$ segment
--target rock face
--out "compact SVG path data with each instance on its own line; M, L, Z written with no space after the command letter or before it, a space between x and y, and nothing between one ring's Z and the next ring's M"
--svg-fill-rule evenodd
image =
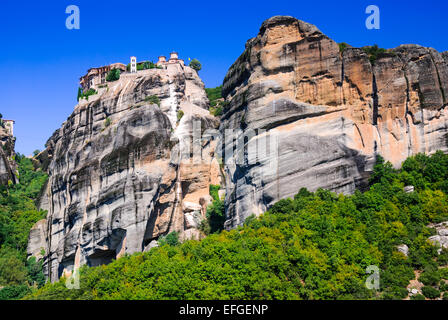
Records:
M448 249L448 221L447 221L436 224L432 224L428 227L434 228L436 232L436 235L429 237L429 241L438 247L438 251L439 255L441 253L443 249Z
M0 126L0 184L5 185L9 183L17 183L16 170L17 172L17 166L14 160L15 153L14 149L15 145L15 139L10 133L8 129L2 123Z
M48 211L47 219L37 223L31 231L27 254L38 256L44 251L44 272L53 281L83 264L94 266L105 263L126 253L144 251L155 245L158 238L173 231L179 232L181 239L201 237L197 226L205 215L205 209L209 199L209 184L220 184L219 166L214 153L216 140L201 138L203 131L216 129L220 123L208 111L209 102L206 96L203 84L195 71L179 64L172 64L163 69L153 69L123 74L118 81L108 83L107 87L101 88L97 94L81 100L72 114L47 142L46 149L38 157L50 175L39 206ZM160 99L160 106L151 102L154 95ZM192 150L200 155L199 160L191 157Z
M398 167L408 156L421 152L431 153L437 150L447 151L448 131L448 54L416 45L403 45L383 53L372 63L364 49L347 48L341 52L338 45L312 25L287 16L276 16L263 23L257 36L247 41L245 51L230 68L223 83L223 94L227 102L221 122L226 173L226 227L231 228L241 224L248 215L261 213L279 199L293 196L302 186L314 191L319 187L348 194L364 186L378 153ZM243 148L235 147L235 141L242 141Z

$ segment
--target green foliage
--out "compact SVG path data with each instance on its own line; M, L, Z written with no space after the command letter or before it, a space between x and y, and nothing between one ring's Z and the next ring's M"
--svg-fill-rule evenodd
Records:
M425 300L425 296L424 296L421 294L417 294L412 296L411 295L411 300Z
M439 298L440 296L440 291L430 286L425 286L423 287L422 288L422 292L425 297L431 299Z
M446 281L441 281L439 285L440 292L441 291L448 291L448 283L444 282Z
M81 93L78 99L78 101L85 98L87 101L89 96L99 93L95 90L96 89L91 88L85 92L81 91Z
M106 77L106 81L111 82L119 80L120 76L120 70L118 69L113 69L111 70L110 70Z
M25 285L13 285L11 286L7 286L1 289L0 290L0 300L16 300L20 299L31 292L31 290L29 286Z
M177 112L177 121L179 122L184 115L184 111L179 109Z
M218 117L222 115L223 113L223 107L220 105L216 106L218 107L210 107L210 113L215 116Z
M426 270L420 275L419 280L421 282L425 285L428 286L432 285L436 285L440 282L441 278L439 273L437 269L436 269L430 268L432 269Z
M377 59L386 54L387 50L383 48L379 48L377 44L373 45L375 46L366 46L362 48L367 54L369 57L370 62L373 64L375 63Z
M158 240L158 244L161 246L166 245L173 246L177 246L179 243L179 236L178 232L174 231L167 235L163 237L163 236Z
M144 70L156 68L158 67L151 61L144 61L137 63L137 70ZM130 69L130 64L129 67L128 72Z
M220 200L219 195L220 185L210 185L209 188L209 193L212 198L216 201L216 200Z
M441 277L441 279L443 279L448 280L448 267L444 267L446 268L442 268L438 270Z
M104 127L105 125L105 128L109 127L111 124L111 120L108 116L105 120Z
M209 193L213 199L212 203L208 206L206 214L206 219L201 222L200 230L207 234L216 233L221 231L224 229L225 215L225 208L223 199L220 199L218 192L220 189L220 185L209 185Z
M159 106L160 108L160 101L159 97L155 95L153 95L145 97L145 101L148 102L152 103L150 104L155 104Z
M30 257L26 262L26 266L28 278L28 283L32 284L36 283L39 288L45 284L45 277L43 273L43 271L42 260L38 261L37 262L35 257Z
M215 116L221 116L223 113L223 108L225 103L224 103L222 95L222 86L217 86L219 87L211 88L206 88L206 93L208 98L210 102L210 113Z
M77 100L78 102L82 97L82 88L80 87L78 87Z
M406 287L414 277L414 270L424 268L423 278L428 283L436 283L437 279L432 273L438 271L440 278L446 277L445 267L437 271L438 257L437 250L427 239L433 232L426 226L430 223L448 219L448 199L442 188L438 174L445 176L448 169L446 155L437 153L431 157L420 155L410 158L400 171L393 169L390 164L379 158L373 173L369 190L363 193L359 191L350 196L340 195L321 189L313 193L303 188L291 199L283 199L258 218L253 216L245 221L244 226L228 231L217 232L221 229L209 222L211 217L224 218L224 205L220 206L217 186L210 186L210 193L214 201L207 211L208 228L211 234L201 241L190 240L178 245L163 245L152 249L148 252L126 256L106 266L80 268L81 290L66 290L63 280L47 285L26 297L30 299L379 299L404 299L407 295ZM367 276L366 269L370 264L380 268L380 290L368 290L365 285ZM423 290L424 295L431 298L440 296L440 291L427 285ZM420 182L413 193L405 193L402 188L409 183L410 179ZM398 251L397 245L405 243L409 248L408 258Z
M339 51L342 53L347 47L350 47L347 43L343 42L339 43L338 42L339 47Z
M222 85L214 88L207 88L205 89L207 96L210 101L212 106L215 106L216 104L216 100L221 99L222 97Z
M12 248L7 248L2 246L1 254L0 259L0 283L8 285L19 285L25 282L27 274L25 266L20 256L20 252Z
M201 70L202 66L200 62L196 59L192 59L190 63L189 64L190 67L198 72L199 71Z
M47 179L47 175L39 169L35 169L33 165L32 160L17 153L16 159L19 171L19 183L15 185L0 187L0 286L6 286L0 292L0 298L19 298L29 291L22 289L35 283L39 286L44 285L44 280L42 272L42 264L32 260L26 261L26 251L29 233L32 226L39 220L45 217L46 212L37 210L35 202L41 190Z

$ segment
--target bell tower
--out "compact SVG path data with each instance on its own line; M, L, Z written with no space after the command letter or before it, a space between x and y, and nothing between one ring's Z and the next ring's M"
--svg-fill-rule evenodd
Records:
M132 73L136 73L137 71L137 58L135 56L131 56L133 57L130 57L130 72Z

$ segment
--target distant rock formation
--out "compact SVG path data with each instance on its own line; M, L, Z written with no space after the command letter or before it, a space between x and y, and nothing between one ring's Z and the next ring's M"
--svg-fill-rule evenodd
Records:
M1 120L0 127L0 185L7 185L10 183L16 184L18 181L16 174L17 169L17 165L15 161L15 138L12 134L12 129L5 124L6 120Z
M342 51L337 44L312 25L288 16L276 16L265 21L256 37L247 41L245 51L230 68L224 80L223 95L228 103L222 116L221 131L243 128L247 146L266 136L276 152L266 153L256 159L252 153L246 151L226 157L226 225L229 229L241 224L250 214L260 214L281 198L292 197L302 186L314 191L319 187L348 194L365 185L377 153L397 166L409 156L420 152L431 153L437 150L448 151L448 52L440 53L433 49L415 45L403 45L380 54L372 63L364 49L349 47ZM224 137L224 150L228 153L227 141Z
M208 113L209 104L203 84L196 71L180 64L171 64L162 69L154 69L122 74L119 80L98 89L98 93L80 101L73 113L47 142L46 148L38 157L50 177L39 206L48 211L47 220L39 221L31 231L27 254L43 259L45 272L52 282L83 264L93 266L106 263L127 253L144 251L155 245L159 237L174 231L180 232L180 239L200 238L199 223L205 216L206 205L210 202L209 184L221 184L219 166L214 153L216 141L211 138L205 141L193 131L215 130L219 125L219 121ZM191 150L197 147L202 158L198 163L191 161Z

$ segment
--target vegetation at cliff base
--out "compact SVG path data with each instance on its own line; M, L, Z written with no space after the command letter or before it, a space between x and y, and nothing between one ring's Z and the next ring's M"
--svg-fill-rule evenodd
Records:
M180 244L175 241L162 243L160 247L153 248L148 252L128 255L108 265L90 268L85 266L80 269L80 290L68 290L65 286L65 279L48 284L27 297L31 299L403 299L408 295L406 287L414 276L414 270L425 270L424 280L429 288L423 289L423 294L428 297L447 296L445 282L448 278L447 262L448 252L444 251L438 256L436 247L427 240L435 231L427 227L430 222L448 221L448 156L438 152L432 156L418 155L407 159L399 171L379 157L370 181L370 189L364 193L357 191L351 196L339 195L320 189L313 193L303 188L291 199L285 199L278 202L264 214L257 218L253 216L246 220L245 225L236 229L213 234L200 241L191 240ZM371 290L366 287L366 267L374 265L380 268L380 288ZM409 248L408 257L396 249L399 244L406 244ZM404 191L404 186L413 185L416 191L408 193ZM213 186L211 193L217 191ZM414 299L422 298L418 294Z
M211 204L207 208L206 215L206 219L201 221L200 229L204 234L208 235L214 233L220 232L224 229L225 215L225 211L224 200L219 197L220 185L209 185L209 193L213 200Z
M41 262L37 263L34 257L26 261L26 251L29 232L32 226L39 220L45 218L46 212L37 210L35 203L42 187L47 179L47 175L39 169L37 171L33 166L32 160L17 153L16 158L19 168L19 184L7 186L0 186L0 300L5 299L15 299L20 298L31 291L33 287L37 287L41 286L45 283L45 279L43 275Z

